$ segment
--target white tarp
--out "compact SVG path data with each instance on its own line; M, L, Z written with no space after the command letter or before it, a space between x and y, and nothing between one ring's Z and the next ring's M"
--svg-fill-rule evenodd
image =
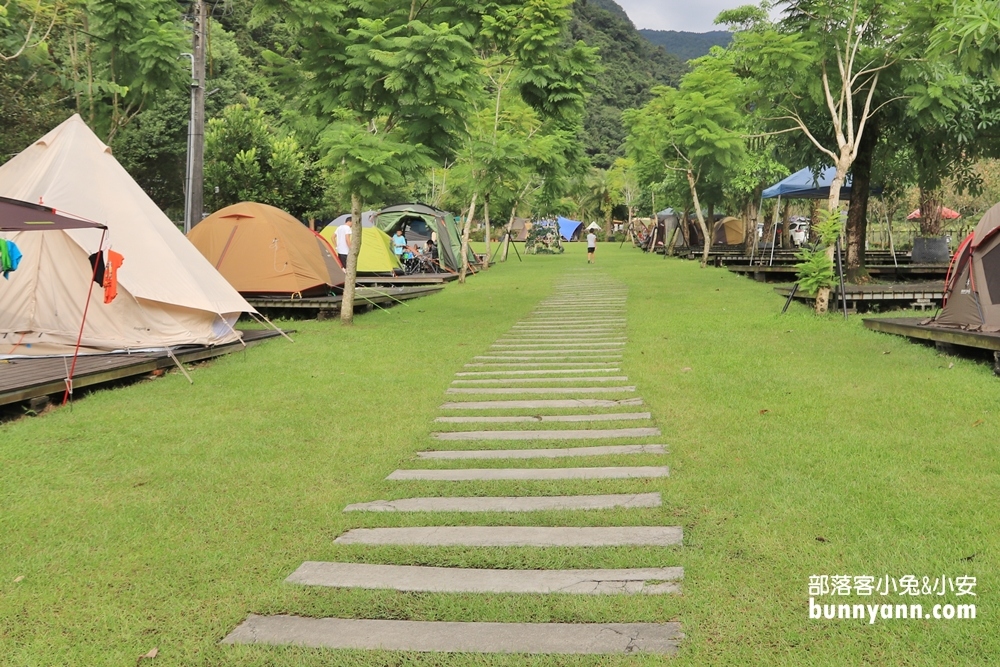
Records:
M224 344L239 339L232 327L240 313L255 311L205 259L143 191L78 115L73 116L0 167L0 195L46 205L108 226L108 246L126 258L118 274L118 298L110 304L103 304L103 289L95 285L83 338L86 352L153 348L186 344ZM7 282L0 278L0 354L59 354L76 343L91 272L88 255L98 250L101 230L32 231L5 235L19 245L25 258Z

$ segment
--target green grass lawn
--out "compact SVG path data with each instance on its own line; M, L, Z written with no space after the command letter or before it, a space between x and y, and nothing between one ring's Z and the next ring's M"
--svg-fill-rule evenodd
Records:
M193 369L194 386L177 373L124 388L92 393L71 407L0 426L0 665L134 665L138 656L158 646L156 665L539 665L870 664L981 665L1000 663L997 586L1000 509L1000 384L987 365L939 355L933 349L864 330L859 319L817 318L798 304L781 317L782 300L767 286L718 270L603 243L595 267L586 266L583 246L571 243L566 254L512 260L432 296L361 316L352 329L333 321L284 323L299 333ZM398 467L488 467L498 462L412 461L418 449L467 448L473 443L430 442L430 431L476 429L483 425L432 424L455 373L490 345L544 298L570 267L590 270L628 284L628 345L621 368L647 405L660 429L668 455L503 462L507 466L671 465L670 479L543 482L386 482L383 477ZM679 657L549 657L399 654L217 644L249 613L371 618L542 622L681 621L686 637ZM511 568L684 566L683 595L635 597L410 594L297 587L282 582L304 559ZM685 545L675 549L440 549L333 545L333 538L351 527L432 525L442 520L459 525L682 525ZM809 620L807 607L810 574L978 576L976 621ZM616 493L662 491L665 505L652 509L518 514L431 515L341 513L347 503L415 495Z

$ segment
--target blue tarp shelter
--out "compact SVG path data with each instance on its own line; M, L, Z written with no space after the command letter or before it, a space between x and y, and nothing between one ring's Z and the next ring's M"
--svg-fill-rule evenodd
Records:
M557 222L560 235L565 240L570 241L577 240L579 237L583 227L583 223L578 221L572 220L559 216Z
M828 167L823 169L817 178L811 169L807 167L787 177L781 181L763 191L762 199L781 197L788 199L827 199L829 195L829 189L836 172L835 167ZM840 199L849 200L851 196L851 176L847 175L840 192Z

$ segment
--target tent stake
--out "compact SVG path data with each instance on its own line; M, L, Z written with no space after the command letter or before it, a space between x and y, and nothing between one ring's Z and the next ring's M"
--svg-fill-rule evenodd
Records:
M188 381L193 385L193 379L189 375L183 365L180 361L175 355L172 349L168 347L166 350L168 355L174 362Z

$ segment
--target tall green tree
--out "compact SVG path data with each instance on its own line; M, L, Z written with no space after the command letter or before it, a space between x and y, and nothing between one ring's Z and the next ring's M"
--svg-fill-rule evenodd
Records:
M720 190L728 172L736 168L746 153L743 118L738 108L741 85L721 51L695 61L695 68L683 78L680 89L662 88L656 90L656 97L641 109L626 113L624 117L630 133L627 145L640 173L653 175L673 172L683 174L703 238L702 267L706 266L713 235L706 221L700 194L707 188Z
M769 24L755 7L742 11L748 29L736 32L732 48L739 70L756 83L756 104L772 123L772 133L800 132L824 159L835 167L826 208L839 210L841 189L848 174L865 145L865 134L883 102L877 96L885 72L896 64L899 27L894 20L899 11L898 3L881 0L783 0L784 19L778 24ZM829 284L817 290L816 311L823 314L828 308L830 288ZM832 245L824 251L826 261L832 266L834 249Z
M282 132L267 119L255 98L250 98L247 103L228 106L220 116L209 121L205 137L205 197L213 210L244 201L262 202L285 210L303 220L323 207L322 198L325 188L322 171L309 160L293 134Z

